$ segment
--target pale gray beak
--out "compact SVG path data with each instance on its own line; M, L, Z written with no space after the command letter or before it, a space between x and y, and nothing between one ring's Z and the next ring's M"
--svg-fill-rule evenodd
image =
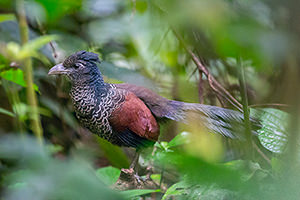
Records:
M66 73L70 72L70 70L65 68L61 62L60 64L58 64L54 66L49 70L48 75L53 75L64 74L68 74Z

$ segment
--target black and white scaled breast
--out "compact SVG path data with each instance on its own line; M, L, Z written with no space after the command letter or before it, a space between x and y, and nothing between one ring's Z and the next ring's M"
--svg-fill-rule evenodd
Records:
M117 90L113 85L106 83L103 85L99 85L98 82L93 83L85 85L73 85L71 89L70 94L77 117L82 125L87 128L92 132L114 144L118 143L117 139L114 135L112 128L109 123L109 118L114 110L119 107L124 100L124 90Z

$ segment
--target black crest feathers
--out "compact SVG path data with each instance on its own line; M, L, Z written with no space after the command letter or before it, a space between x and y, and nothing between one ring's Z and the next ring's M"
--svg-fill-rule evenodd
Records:
M90 62L96 62L100 63L100 58L99 60L98 54L90 52L85 51L83 50L84 51L79 51L71 55L67 58L65 60L63 63L64 66L66 67L70 67L74 66L75 63L80 60Z

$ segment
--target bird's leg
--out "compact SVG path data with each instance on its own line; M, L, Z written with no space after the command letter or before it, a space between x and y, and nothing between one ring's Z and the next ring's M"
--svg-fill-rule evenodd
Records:
M142 183L142 179L138 174L138 168L137 170L139 158L140 154L138 150L136 150L136 151L133 158L132 163L131 162L129 170L133 170L134 174L134 176L137 182L140 184Z
M138 163L140 152L137 150L135 153L131 163L129 167L129 169L121 169L121 173L119 178L117 182L115 184L115 188L120 188L118 189L124 190L124 188L133 189L137 189L135 188L142 189L156 188L158 187L156 183L150 179L146 179L142 177L139 176L137 172L138 172L137 167L138 169Z
M136 169L137 171L136 167L137 168L139 157L140 154L137 150L134 155L133 159L130 165L129 169L133 169L136 173L137 172Z
M153 173L154 158L154 156L157 150L157 148L154 144L153 150L151 156L152 154L152 158L150 159L149 164L147 168L147 172L146 179L150 180L152 178L150 178Z

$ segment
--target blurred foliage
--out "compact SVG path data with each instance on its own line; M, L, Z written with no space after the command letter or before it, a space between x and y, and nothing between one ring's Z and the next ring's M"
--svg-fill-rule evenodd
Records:
M299 194L299 102L300 70L299 41L299 1L231 0L86 0L73 1L69 0L0 0L0 189L1 199L179 199L299 199ZM141 175L145 175L146 167L152 166L155 174L150 177L161 186L155 189L136 189L119 192L112 188L121 173L120 168L127 168L133 153L132 149L117 147L92 135L77 123L68 94L70 83L62 77L48 77L47 73L51 66L62 61L66 56L83 49L98 53L102 61L99 67L107 81L115 83L126 82L150 88L166 98L190 102L198 102L235 109L225 93L216 91L206 74L199 71L190 51L198 58L216 80L237 102L242 102L238 60L241 60L245 75L250 116L260 120L261 127L251 127L258 134L252 136L250 141L239 141L231 140L210 133L195 122L187 126L170 123L162 123L160 141L155 144L154 151L148 149L143 152L140 161ZM38 111L41 116L45 145L41 146L29 136L33 134L29 123L32 108L26 100L26 85L23 62L26 58L32 58L35 91L38 97ZM24 1L30 41L21 46L16 5L17 1Z

